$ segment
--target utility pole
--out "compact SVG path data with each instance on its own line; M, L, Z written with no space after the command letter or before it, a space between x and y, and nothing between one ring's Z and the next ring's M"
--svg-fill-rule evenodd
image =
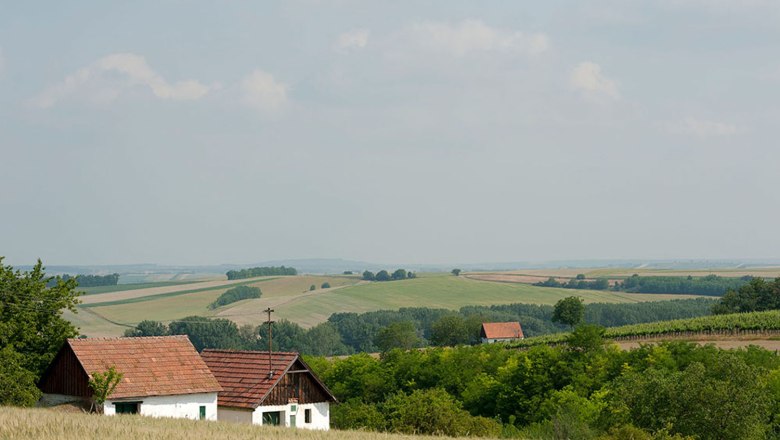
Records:
M271 313L275 311L269 307L263 311L267 313L268 317L266 322L268 326L268 353L269 367L268 378L269 380L273 378L274 372L272 368L272 324L275 322L271 320Z

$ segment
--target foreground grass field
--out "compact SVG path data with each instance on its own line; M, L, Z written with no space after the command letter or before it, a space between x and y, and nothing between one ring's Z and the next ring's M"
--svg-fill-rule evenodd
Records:
M138 416L103 416L43 409L27 409L0 407L0 439L37 440L90 440L121 439L150 440L154 439L185 440L205 439L216 440L266 439L281 440L293 439L312 440L320 439L327 440L343 439L348 440L380 440L404 440L421 439L426 437L350 431L335 431L323 432L234 424L226 422L212 422L171 419L156 419Z

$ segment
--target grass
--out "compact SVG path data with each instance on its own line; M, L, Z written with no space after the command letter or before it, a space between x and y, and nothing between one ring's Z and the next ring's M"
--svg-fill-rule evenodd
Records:
M0 439L37 440L94 440L117 439L155 440L159 439L176 440L194 440L199 439L222 440L252 440L260 438L274 440L298 439L303 440L405 440L422 439L427 437L351 431L311 431L300 429L256 426L221 422L212 422L175 419L158 419L134 415L104 416L36 408L30 409L0 407Z
M486 305L520 303L552 305L562 298L574 295L582 297L586 303L628 303L686 298L686 295L633 294L620 292L560 289L518 284L481 281L441 274L432 275L422 274L419 278L400 281L366 283L360 281L358 277L309 275L247 281L240 283L261 288L262 298L239 301L211 311L208 306L227 289L237 284L199 289L193 289L136 298L132 297L113 301L88 304L73 321L78 323L83 333L92 336L120 336L126 327L104 322L99 324L93 317L83 316L85 309L109 321L130 325L145 319L169 321L192 315L225 317L239 324L258 324L265 319L262 310L271 307L276 311L275 319L287 319L308 328L325 321L331 314L339 312L361 312L408 307L424 307L454 309L467 305ZM319 289L323 282L329 282L332 289ZM318 287L315 291L309 291L310 284Z

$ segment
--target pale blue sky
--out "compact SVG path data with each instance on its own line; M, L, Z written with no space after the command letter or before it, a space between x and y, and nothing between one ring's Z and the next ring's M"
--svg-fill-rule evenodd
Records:
M776 139L780 107L780 2L755 0L700 0L557 2L377 2L355 1L212 2L160 0L143 2L0 2L0 252L11 264L27 264L39 257L49 264L111 264L149 262L176 264L242 263L285 258L336 257L383 262L430 263L609 258L780 258L780 148Z

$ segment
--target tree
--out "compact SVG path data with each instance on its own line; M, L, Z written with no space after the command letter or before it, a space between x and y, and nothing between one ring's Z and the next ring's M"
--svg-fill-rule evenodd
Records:
M580 297L572 296L560 300L555 304L552 319L553 322L565 324L573 328L579 323L581 322L584 316L584 308L583 301Z
M461 269L455 268L456 269L452 269L451 274L455 276L459 276L461 272Z
M603 349L605 342L604 337L606 330L604 327L593 324L579 324L567 338L567 344L574 350L589 353Z
M585 280L586 278L584 274L577 274L575 278L577 280Z
M309 287L309 291L313 291L316 290L316 285L312 284L314 285L312 285Z
M411 271L407 272L407 278L409 279L413 279L417 277L417 274L414 272Z
M390 274L385 270L381 270L376 274L374 279L377 281L389 281L391 278Z
M402 280L407 278L407 271L404 269L396 269L390 277L394 280Z
M442 346L453 346L470 343L470 332L465 320L459 315L443 316L432 325L430 338L433 345Z
M129 337L158 336L164 336L169 334L167 326L161 322L148 320L144 320L139 323L133 328L125 331L124 336Z
M335 327L330 322L324 322L308 330L303 338L304 342L301 347L301 351L306 354L317 356L329 356L350 354L351 350L342 342L339 334Z
M1 264L4 258L0 257L0 347L10 347L20 355L19 365L32 373L38 379L67 339L78 335L77 329L61 316L64 310L75 312L78 299L77 283L75 279L64 280L59 277L46 277L41 260L31 270L23 272Z
M375 274L372 272L367 270L365 271L364 271L362 275L362 279L368 281L374 281L375 279Z
M729 289L712 310L714 314L737 313L755 311L773 310L780 309L780 277L772 281L767 281L762 278L756 278L750 279L748 283L743 285L736 290Z
M331 288L331 284L330 286L329 282L325 282L323 283L322 283L321 287L322 289L326 289Z
M230 288L219 296L214 302L209 305L209 309L214 309L225 305L247 299L256 299L262 297L262 292L258 287L242 285Z
M92 372L88 384L93 392L91 411L103 412L103 406L108 397L112 394L123 378L123 374L117 371L115 366L109 366L105 372Z
M243 342L240 337L238 327L234 322L227 319L210 319L205 317L195 316L190 316L179 320L170 322L169 329L171 335L187 335L194 346L199 351L208 348L239 349L243 347Z
M419 347L421 343L421 341L416 332L414 324L410 321L401 321L390 324L379 331L376 337L375 344L379 347L382 352L386 352L392 349L397 348L406 350Z
M36 385L36 377L34 373L28 370L23 367L24 357L18 353L14 351L12 347L6 346L0 350L0 405L21 406L34 406L42 394Z

